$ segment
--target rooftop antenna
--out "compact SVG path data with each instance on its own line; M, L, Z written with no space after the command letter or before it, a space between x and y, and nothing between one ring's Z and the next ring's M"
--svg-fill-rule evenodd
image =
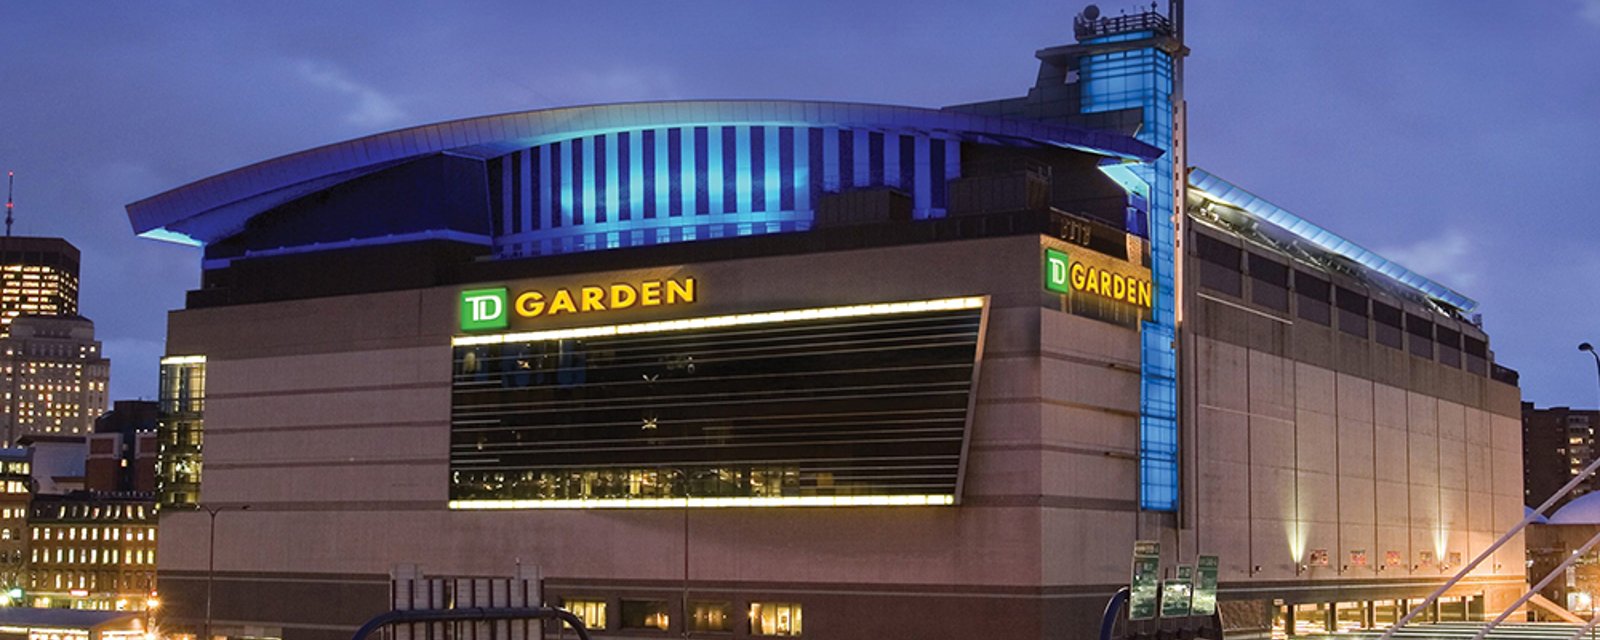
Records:
M1169 0L1168 17L1173 26L1176 37L1180 43L1183 41L1184 31L1184 13L1183 0Z
M8 171L8 195L6 205L6 214L5 225L6 229L5 236L9 238L12 234L13 217L14 201L13 203L14 181L14 171Z

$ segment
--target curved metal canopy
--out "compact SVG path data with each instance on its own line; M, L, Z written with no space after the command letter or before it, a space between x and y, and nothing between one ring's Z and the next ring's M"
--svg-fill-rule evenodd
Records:
M1442 301L1464 312L1471 312L1478 306L1477 302L1447 286L1412 271L1404 266L1302 218L1252 193L1202 169L1192 168L1189 175L1189 186L1202 192L1208 197L1243 211L1256 218L1288 232L1321 249L1348 259L1432 298Z
M706 125L759 124L771 126L827 126L935 132L995 141L1008 139L1069 148L1128 160L1147 161L1159 156L1159 149L1116 133L932 109L836 102L729 100L631 103L557 108L469 118L387 132L290 154L205 178L127 205L133 230L146 237L202 245L237 233L252 216L287 202L406 161L439 153L486 159L540 144L609 132L646 128Z

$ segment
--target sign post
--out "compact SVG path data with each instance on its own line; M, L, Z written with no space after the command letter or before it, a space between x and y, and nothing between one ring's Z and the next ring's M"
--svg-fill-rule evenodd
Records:
M1156 617L1159 595L1160 558L1160 543L1156 541L1136 541L1134 547L1132 573L1128 602L1129 620L1148 620Z
M1162 618L1180 618L1189 617L1191 610L1191 600L1193 593L1193 565L1177 565L1174 579L1167 580L1162 583L1162 590L1160 612Z
M1212 616L1216 611L1216 596L1219 567L1219 560L1217 556L1202 555L1197 558L1197 578L1192 599L1192 614L1198 616Z

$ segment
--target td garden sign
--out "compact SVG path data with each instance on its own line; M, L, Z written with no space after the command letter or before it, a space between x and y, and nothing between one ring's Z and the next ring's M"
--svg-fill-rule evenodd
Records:
M465 290L460 293L460 327L462 331L475 331L507 329L513 316L528 319L544 317L597 313L639 307L673 306L694 303L697 295L697 283L694 277L682 277L619 283L587 285L548 289L531 289L514 292L504 287Z
M1045 252L1044 280L1046 290L1058 293L1085 293L1146 308L1152 307L1152 285L1149 279L1115 272L1105 267L1070 260L1067 253L1059 250L1047 248Z

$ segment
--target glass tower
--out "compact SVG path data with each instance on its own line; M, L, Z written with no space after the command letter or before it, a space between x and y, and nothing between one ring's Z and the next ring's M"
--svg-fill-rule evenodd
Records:
M159 401L160 417L158 425L159 455L157 466L158 503L162 508L198 506L199 501L202 455L201 451L204 423L204 409L206 370L206 358L199 355L167 356L161 360Z
M1164 154L1154 161L1127 167L1148 186L1149 217L1147 225L1151 247L1152 277L1156 287L1153 318L1142 327L1141 404L1141 508L1153 510L1175 510L1178 505L1178 456L1175 294L1175 268L1174 189L1176 142L1174 135L1175 101L1174 56L1154 42L1161 23L1152 20L1151 29L1089 37L1081 42L1088 45L1141 41L1149 46L1087 55L1080 59L1081 113L1090 114L1137 109L1142 119L1135 138L1164 150Z

